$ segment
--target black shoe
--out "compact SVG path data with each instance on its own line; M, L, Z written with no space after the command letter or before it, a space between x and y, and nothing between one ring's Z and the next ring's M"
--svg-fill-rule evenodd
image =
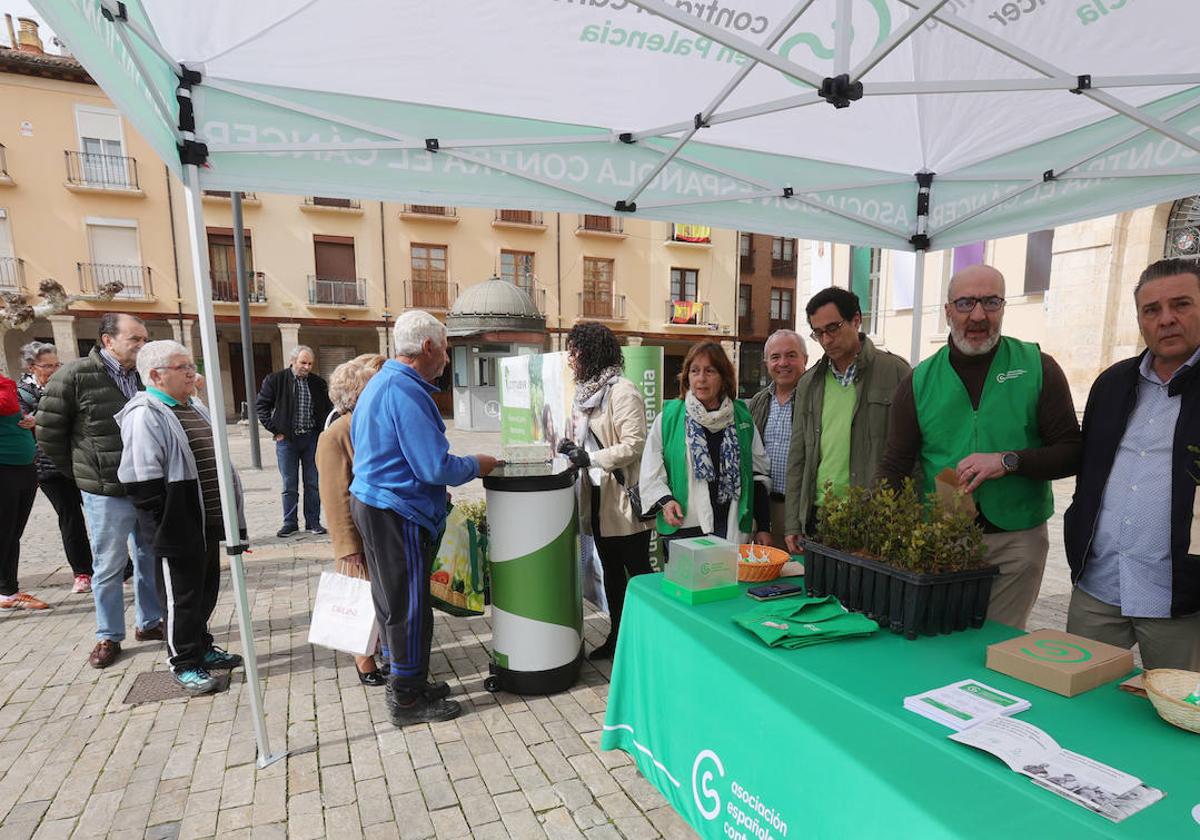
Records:
M281 538L289 536L298 532L298 526L293 524L285 524L277 533L277 537Z
M616 644L615 638L609 637L604 643L591 651L587 656L590 661L606 660L610 660L614 657Z
M448 697L450 693L450 686L444 681L428 682L422 693L426 700L432 701L436 701L444 699ZM396 706L395 692L391 683L384 680L387 684L385 692L385 701L390 714ZM406 689L401 689L402 693Z
M454 719L461 715L462 707L457 701L445 698L434 700L426 696L423 691L408 689L400 689L394 693L393 702L389 709L389 717L394 726L401 727L414 724L446 721Z
M307 529L310 534L317 535L319 536L328 534L328 530L324 527L320 525L315 526Z
M388 681L384 675L378 669L368 672L362 672L355 669L361 684L374 687L382 686L386 686Z

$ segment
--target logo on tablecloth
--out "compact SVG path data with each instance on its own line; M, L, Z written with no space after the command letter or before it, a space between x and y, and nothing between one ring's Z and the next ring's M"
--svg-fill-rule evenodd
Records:
M721 812L721 800L719 794L710 786L714 778L713 771L706 766L706 761L714 765L718 776L723 778L725 774L724 766L716 753L710 750L703 750L697 755L693 765L692 776L693 795L695 804L703 817L707 820L714 820ZM706 809L705 802L711 803L711 807Z

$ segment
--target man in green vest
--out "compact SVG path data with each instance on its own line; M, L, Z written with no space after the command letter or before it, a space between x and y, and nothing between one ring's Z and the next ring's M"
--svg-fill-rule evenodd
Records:
M1003 274L988 265L973 265L957 271L949 283L945 312L951 335L948 344L918 366L895 392L887 449L878 474L897 487L919 462L925 494L934 491L936 476L949 467L954 473L960 488L974 497L987 551L986 560L1001 569L992 587L988 618L1023 629L1039 593L1048 549L1047 521L1055 510L1050 481L1075 474L1081 454L1081 439L1070 390L1061 368L1035 344L1000 335L1006 298Z
M803 539L815 531L817 509L823 504L826 481L832 484L834 494L844 493L850 486L870 483L885 449L893 391L910 372L910 366L900 357L877 348L861 330L862 316L858 295L846 289L833 287L821 290L805 306L812 337L824 350L824 356L800 379L796 389L787 471L785 541L790 553L803 552Z

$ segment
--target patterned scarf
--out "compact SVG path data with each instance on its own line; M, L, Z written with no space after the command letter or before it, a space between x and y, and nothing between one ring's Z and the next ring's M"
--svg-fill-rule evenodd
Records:
M702 482L718 481L717 499L720 504L729 503L738 494L740 482L740 454L733 421L734 414L732 401L726 396L716 410L709 412L689 390L685 398L686 419L685 423L686 439L695 477ZM704 430L715 433L723 430L719 452L720 462L719 469L715 469L711 459Z
M618 365L612 365L601 370L596 377L576 384L573 408L574 441L580 446L586 446L588 419L593 410L602 404L613 383L622 376L622 368Z

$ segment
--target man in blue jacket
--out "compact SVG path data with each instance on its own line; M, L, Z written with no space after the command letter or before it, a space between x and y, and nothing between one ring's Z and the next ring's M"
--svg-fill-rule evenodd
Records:
M447 684L427 682L433 622L429 590L433 545L446 520L446 485L459 485L492 472L497 459L486 455L463 457L450 454L443 421L430 394L439 390L432 384L442 373L449 359L445 325L427 312L412 309L398 317L394 327L395 358L388 361L363 390L353 414L351 436L354 447L354 479L350 487L352 517L363 539L373 598L382 636L391 657L387 700L391 719L395 726L454 719L462 712L460 704L448 698Z

